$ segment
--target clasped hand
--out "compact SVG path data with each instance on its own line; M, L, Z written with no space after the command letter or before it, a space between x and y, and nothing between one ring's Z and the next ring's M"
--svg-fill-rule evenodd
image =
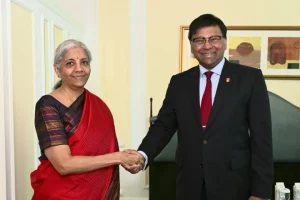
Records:
M144 167L145 161L143 156L138 152L134 150L123 150L125 151L121 152L123 154L122 158L123 157L121 165L128 171L133 174L135 174L142 170Z

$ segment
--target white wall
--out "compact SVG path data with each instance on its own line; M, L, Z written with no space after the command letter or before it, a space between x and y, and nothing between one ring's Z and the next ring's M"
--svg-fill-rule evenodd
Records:
M117 135L119 141L124 149L136 149L145 135L148 124L148 119L149 115L146 96L147 92L146 57L146 0L121 0L117 5L114 1L104 0L100 0L99 9L99 36L100 62L101 96L110 108L114 117ZM120 168L120 177L122 193L122 198L137 199L148 198L147 180L146 172L142 172L134 175Z
M9 0L2 0L0 3L0 11L1 15L0 22L0 141L0 148L1 153L0 160L0 183L1 187L0 192L0 199L6 199L10 200L15 198L15 191L14 184L15 186L14 165L14 159L13 119L13 105L12 92L11 63L10 26L9 19L10 21L10 4Z
M3 39L2 32L2 20L0 20L0 158L4 158L0 160L0 185L4 186L0 188L0 199L5 199L6 197L6 167L5 156L6 158L5 149L5 134L4 121L5 117L4 112L4 80L3 82L4 78L3 70L4 66L3 65L3 47L2 43ZM2 0L0 3L0 14L2 17Z
M221 18L227 26L300 26L299 13L300 0L290 0L287 2L279 0L267 0L263 1L259 0L248 1L246 2L238 0L216 0L206 6L203 6L203 1L195 0L176 1L172 0L147 0L147 61L148 69L147 73L148 85L148 97L153 97L154 113L157 113L161 105L170 79L173 74L179 73L179 51L180 25L189 25L191 21L202 14L208 13L212 13ZM296 103L295 105L300 106L300 89L300 80L266 80L268 89L276 94L281 95L289 101ZM291 86L291 91L286 89L288 84ZM171 11L168 11L171 4L172 6ZM280 11L279 15L276 11Z
M99 8L98 4L99 4L98 0L90 0L86 1L80 0L54 0L56 5L62 8L64 12L71 16L83 26L84 30L84 36L83 41L87 46L90 50L92 54L92 60L91 67L92 71L88 82L86 86L87 89L99 96L100 94L100 72L99 59L101 59L99 55L99 46L98 44L99 32L98 28L99 24L98 12Z

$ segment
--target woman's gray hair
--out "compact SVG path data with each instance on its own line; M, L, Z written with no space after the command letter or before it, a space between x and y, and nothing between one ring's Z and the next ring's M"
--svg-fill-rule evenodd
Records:
M82 48L85 52L88 58L88 62L90 63L92 59L92 58L91 54L89 50L84 43L81 42L73 39L68 39L70 40L66 40L59 45L56 49L54 57L54 64L59 68L60 68L60 64L65 54L69 49L76 48ZM59 80L54 86L53 88L54 90L58 88L62 85L62 80Z
M65 54L69 49L76 48L82 48L85 52L88 58L88 62L90 63L92 59L92 58L91 54L89 50L84 43L81 42L73 39L68 39L70 40L66 40L59 45L56 49L54 57L54 64L58 66L56 67L60 67L60 63L62 60Z

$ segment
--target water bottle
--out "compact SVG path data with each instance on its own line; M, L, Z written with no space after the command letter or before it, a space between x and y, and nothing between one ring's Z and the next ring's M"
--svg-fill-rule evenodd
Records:
M276 182L275 187L275 200L280 200L280 190L282 190L286 187L285 186L283 182Z
M278 197L279 195L279 200L290 200L290 190L287 188L283 188L285 189L279 189L279 194Z
M294 187L293 188L293 197L294 195L293 200L300 200L300 183L295 183Z

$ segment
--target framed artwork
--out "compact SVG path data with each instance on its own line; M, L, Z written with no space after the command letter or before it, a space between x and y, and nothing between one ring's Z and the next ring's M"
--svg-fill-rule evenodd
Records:
M300 79L300 27L288 26L227 26L227 49L224 56L231 62L242 64L247 66L261 69L264 75L265 79ZM184 71L198 64L198 62L194 57L191 51L190 43L188 39L188 34L189 30L188 26L180 26L180 71Z

